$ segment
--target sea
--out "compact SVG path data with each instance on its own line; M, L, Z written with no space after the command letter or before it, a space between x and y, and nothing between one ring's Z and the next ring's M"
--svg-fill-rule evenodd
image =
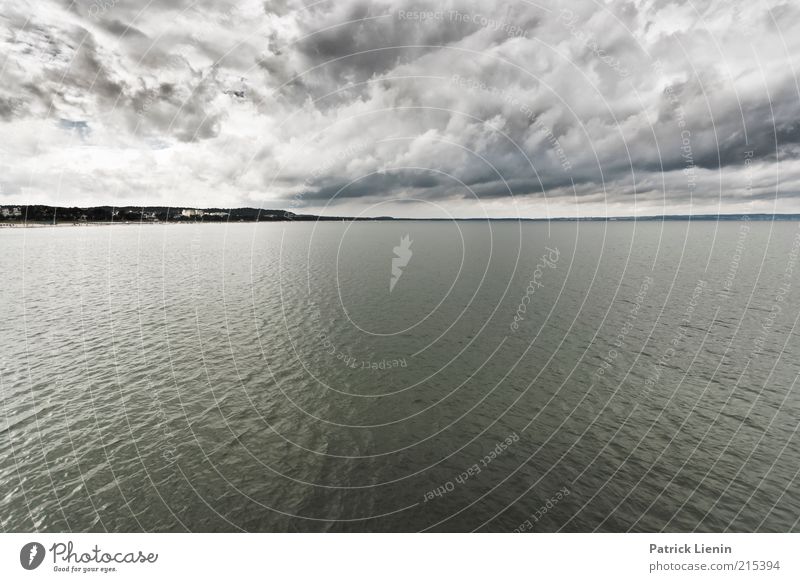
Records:
M318 531L643 532L800 531L800 333L800 223L789 221L386 221L373 222L133 224L1 229L0 234L0 525L1 531L82 532L314 532Z

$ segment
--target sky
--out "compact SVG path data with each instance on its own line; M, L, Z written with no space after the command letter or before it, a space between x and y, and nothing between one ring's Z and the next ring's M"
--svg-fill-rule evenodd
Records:
M0 204L103 205L284 208L302 214L422 217L548 217L800 211L800 3L794 1L549 1L293 0L0 0Z

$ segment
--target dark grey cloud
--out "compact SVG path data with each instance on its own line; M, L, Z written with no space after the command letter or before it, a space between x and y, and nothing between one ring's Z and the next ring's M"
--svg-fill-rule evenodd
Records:
M126 24L119 20L115 19L103 20L101 25L104 29L113 34L120 37L132 37L147 38L145 34L130 24Z

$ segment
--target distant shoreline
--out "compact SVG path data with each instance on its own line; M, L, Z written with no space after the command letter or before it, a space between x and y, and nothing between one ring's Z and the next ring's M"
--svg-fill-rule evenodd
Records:
M370 222L393 221L467 222L472 221L507 222L632 222L685 221L800 221L800 214L687 214L636 216L603 216L539 218L519 217L420 218L380 216L373 217L324 216L297 214L284 210L245 208L194 208L114 206L86 207L56 207L41 205L0 205L0 228L20 228L58 226L93 226L161 224L165 225L210 223L215 224L277 222L341 222L364 221Z
M599 223L618 222L628 223L635 222L741 222L747 220L755 222L800 222L800 216L792 215L780 215L763 217L757 216L735 217L723 215L719 217L687 217L675 216L627 218L628 217L590 218L466 218L441 219L437 218L322 218L318 221L314 220L295 221L291 220L271 221L189 221L185 222L171 221L130 221L90 222L50 222L0 221L0 231L33 228L50 228L120 226L170 226L215 225L274 224L321 222L327 223L356 221L361 222L464 222L545 223L554 222L558 223L589 222Z

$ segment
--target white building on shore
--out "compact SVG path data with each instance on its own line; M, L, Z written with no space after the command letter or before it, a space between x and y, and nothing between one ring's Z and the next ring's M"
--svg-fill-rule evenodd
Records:
M0 213L3 218L18 218L22 216L22 212L20 207L0 207Z

